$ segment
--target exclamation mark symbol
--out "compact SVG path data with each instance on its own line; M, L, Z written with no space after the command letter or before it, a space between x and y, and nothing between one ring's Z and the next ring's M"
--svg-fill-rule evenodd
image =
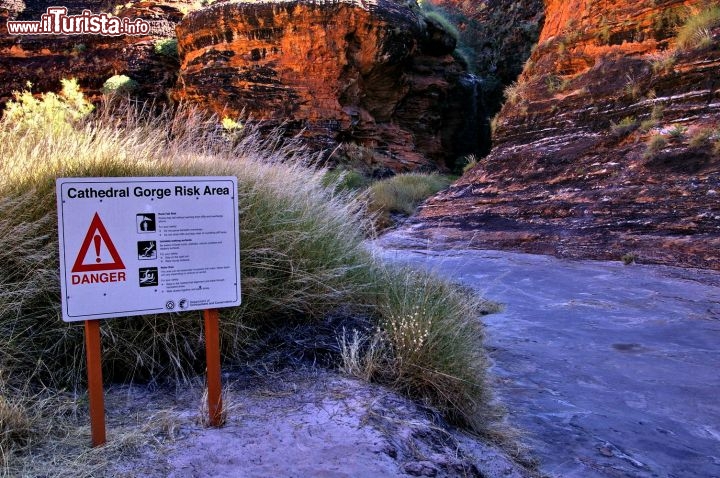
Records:
M96 263L99 263L103 261L100 257L100 252L101 238L99 234L93 237L96 255Z

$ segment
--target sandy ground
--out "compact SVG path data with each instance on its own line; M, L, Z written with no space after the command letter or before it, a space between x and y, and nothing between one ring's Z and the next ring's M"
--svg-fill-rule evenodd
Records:
M107 392L109 439L113 439L112 426L129 420L146 421L149 433L158 433L166 438L159 445L142 447L139 451L122 457L105 472L105 476L123 477L182 478L207 477L355 477L410 476L520 478L529 475L498 449L449 426L433 412L384 388L326 371L304 370L251 378L225 377L228 414L226 424L218 429L204 427L200 422L201 386L174 393L142 387L114 387Z

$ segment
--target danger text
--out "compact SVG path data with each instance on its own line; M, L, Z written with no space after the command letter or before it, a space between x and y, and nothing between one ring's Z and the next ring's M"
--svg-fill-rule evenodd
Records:
M126 272L111 272L107 273L103 272L104 273L94 273L72 274L72 284L75 285L86 284L101 283L124 282L126 279Z

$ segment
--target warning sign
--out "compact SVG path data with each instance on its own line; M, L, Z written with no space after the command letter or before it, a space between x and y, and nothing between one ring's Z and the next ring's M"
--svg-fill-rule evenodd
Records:
M226 307L240 305L239 228L238 221L237 180L233 177L160 177L156 178L65 178L57 180L57 189L63 321L72 321Z
M109 270L126 269L109 235L98 214L95 213L72 269L76 273L80 272L103 271ZM112 262L105 262L105 259L100 255L103 249L109 253ZM88 263L86 261L90 251L91 245L93 246L94 260Z

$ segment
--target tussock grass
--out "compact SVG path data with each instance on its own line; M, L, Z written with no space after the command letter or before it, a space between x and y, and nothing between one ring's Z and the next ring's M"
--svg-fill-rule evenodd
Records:
M704 147L709 145L712 137L713 137L713 128L699 128L694 132L690 138L689 142L689 146L693 148L699 148Z
M619 123L611 122L610 127L612 134L617 137L621 137L626 135L635 130L638 126L636 118L632 116L627 116L622 119Z
M478 160L476 156L474 155L470 155L465 158L466 161L462 169L462 174L466 173L472 169L478 164Z
M396 175L390 178L375 182L370 187L369 193L371 210L412 214L420 203L425 199L448 186L451 181L448 177L435 174L410 173Z
M517 104L525 100L527 95L527 83L526 83L521 79L508 85L504 90L503 94L508 104L513 105Z
M0 378L0 470L7 466L11 455L18 449L24 447L30 439L32 434L32 423L31 418L28 413L29 408L27 398L16 391L9 388L5 381Z
M713 5L695 14L689 16L683 26L678 29L676 45L679 50L689 50L709 46L712 42L712 37L711 30L720 26L720 6Z
M5 159L0 171L0 278L1 296L0 324L10 347L3 347L5 362L58 383L78 383L82 362L82 327L60 324L54 180L59 177L189 175L235 175L239 178L242 241L243 307L222 310L224 355L232 359L251 339L258 325L295 316L317 317L356 294L362 286L353 280L358 270L370 262L362 246L364 225L361 203L346 200L321 185L322 173L285 160L297 157L296 146L278 146L251 133L231 149L222 151L217 138L195 131L208 131L200 119L191 115L169 125L170 134L146 123L90 124L49 135L38 129L22 130L21 126L4 124L0 136L0 153ZM109 378L144 378L170 374L179 380L202 368L202 337L196 313L106 321L103 325L104 357Z
M152 118L129 107L88 119L85 103L70 104L70 97L53 97L65 115L35 113L27 117L6 115L0 123L0 279L0 370L28 400L8 400L3 389L2 412L14 418L3 422L2 445L22 442L17 437L28 437L27 422L42 441L54 419L45 415L39 401L30 399L37 390L82 390L85 373L82 325L62 323L60 309L55 178L59 177L210 175L237 175L240 212L243 306L221 310L221 355L227 364L242 363L273 330L292 323L309 324L338 309L362 311L376 321L376 356L358 348L355 363L372 362L360 376L384 382L439 408L451 418L481 432L489 431L496 416L486 382L477 299L432 276L378 264L362 243L371 227L363 196L345 194L323 184L326 171L308 167L313 161L295 141L283 140L280 134L261 137L253 126L245 124L240 135L229 142L216 120L187 110ZM107 381L171 379L182 385L204 370L203 332L197 312L107 320L101 325L104 374ZM388 182L400 184L402 193L442 188L448 181L438 176L405 175ZM393 192L388 194L403 208L412 200Z
M652 134L648 139L645 146L645 150L643 154L644 159L651 159L657 156L658 153L667 146L667 139L661 134Z
M385 354L374 353L367 357L381 364L364 368L376 371L373 377L439 408L445 414L456 421L470 424L473 429L490 434L487 424L495 422L500 415L499 410L489 405L491 400L489 388L484 385L485 377L478 372L487 368L486 359L481 350L471 344L477 340L482 340L483 334L480 322L476 319L479 314L497 310L495 305L479 299L475 295L441 280L430 274L403 268L386 268L381 269L377 305L380 315L378 327L370 339L371 349L374 341Z

